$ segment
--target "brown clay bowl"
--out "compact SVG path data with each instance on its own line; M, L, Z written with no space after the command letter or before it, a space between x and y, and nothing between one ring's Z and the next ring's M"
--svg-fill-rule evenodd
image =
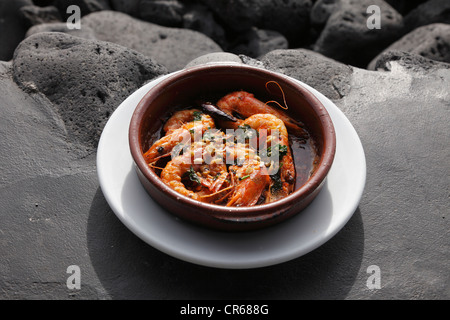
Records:
M171 75L150 89L136 107L129 128L129 143L137 174L140 181L150 196L161 206L174 215L184 220L213 229L228 231L241 231L258 229L279 223L299 213L312 202L322 188L334 159L336 144L334 126L327 111L318 99L298 82L286 76L259 68L235 64L237 65L207 65L188 68ZM275 202L247 207L232 207L203 203L182 195L166 185L144 160L143 153L153 144L156 131L160 128L161 121L171 109L181 105L187 105L206 95L219 97L236 90L245 90L252 93L257 97L268 96L265 84L269 81L276 81L283 88L289 108L287 113L295 119L302 121L316 144L319 162L314 172L305 184L288 196ZM270 100L275 99L271 95Z

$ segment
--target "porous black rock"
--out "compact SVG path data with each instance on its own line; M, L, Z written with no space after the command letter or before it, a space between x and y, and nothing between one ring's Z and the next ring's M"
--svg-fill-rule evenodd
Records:
M141 0L139 3L139 17L142 19L159 25L171 27L180 27L182 26L184 10L185 10L183 3L177 0Z
M265 68L271 70L282 73L299 80L317 89L330 99L337 100L347 95L350 90L350 80L352 76L353 69L349 66L338 62L312 51L304 49L291 49L287 50L275 50L264 55L260 60Z
M139 17L139 6L140 0L110 0L111 9L117 11L128 14L135 17Z
M89 153L94 152L104 126L110 115L121 102L144 83L157 76L167 73L167 69L153 60L125 47L111 43L94 40L87 40L61 33L47 33L43 32L29 37L20 44L14 54L13 67L14 79L21 88L27 92L43 94L53 104L55 111L63 120L67 133L67 140L78 146L80 150Z
M443 23L450 24L450 1L446 0L429 0L418 6L411 11L405 16L404 20L405 28L405 32L408 32L417 28L421 26L436 23Z
M381 0L340 0L329 17L323 30L313 47L314 50L326 56L345 63L360 67L365 67L376 55L402 35L403 29L403 18L399 13L385 2ZM368 20L371 14L366 11L372 5L377 5L380 9L380 29L370 29L367 24Z
M45 23L36 25L28 29L27 33L26 33L25 37L28 37L37 33L48 32L57 32L64 33L82 38L87 39L97 40L94 30L87 26L83 26L83 27L79 29L73 28L75 29L68 29L65 22L56 22L52 23Z
M110 10L109 0L55 0L54 5L59 9L60 13L64 20L65 20L73 14L73 12L68 10L69 7L74 5L78 7L80 10L81 17L90 13L105 10Z
M383 53L372 62L372 70L378 70L391 71L391 62L395 62L400 65L408 69L419 70L419 72L422 70L445 69L450 69L450 64L448 63L438 61L429 59L417 54L402 51L394 50L390 50Z
M236 0L231 2L218 0L201 0L205 5L217 15L219 20L224 22L228 28L237 32L249 31L253 26L262 29L279 31L282 34L293 44L303 43L308 39L307 31L309 28L309 16L312 5L312 0Z
M401 14L404 16L419 5L423 3L429 1L427 0L384 0Z
M223 48L225 48L229 45L226 37L226 32L223 26L216 20L214 15L212 11L208 9L205 5L199 4L193 4L186 7L186 10L183 15L183 23L182 27L200 32L204 34L213 40Z
M310 15L310 20L312 25L320 26L324 26L330 16L336 9L339 5L339 0L317 0L314 4L311 10Z
M62 18L59 11L55 6L51 6L41 7L34 5L28 5L20 8L20 11L26 22L25 23L29 26L40 25L38 24L57 22L61 22Z
M22 41L29 26L26 21L20 9L25 6L29 6L33 5L32 0L0 0L0 60L5 61L9 61L12 57L16 46Z
M414 30L407 34L397 41L392 44L376 57L372 61L368 66L368 69L375 70L375 64L379 57L386 52L395 50L396 51L402 51L419 55L429 59L450 63L450 25L448 24L437 23L435 24L425 25Z
M243 33L234 40L229 46L228 50L237 54L242 54L247 55L251 57L259 57L267 53L277 49L287 49L289 45L287 39L283 35L276 31L270 30L262 30L257 28L253 28L248 31Z
M95 12L85 16L81 20L81 30L70 30L64 27L64 24L43 24L29 31L28 35L35 32L52 31L72 33L78 36L91 38L93 37L99 40L116 43L139 52L154 59L163 65L170 71L175 71L181 69L190 61L204 54L223 51L219 45L205 35L199 32L187 29L166 27L140 20L129 15L120 12L104 10L105 11Z

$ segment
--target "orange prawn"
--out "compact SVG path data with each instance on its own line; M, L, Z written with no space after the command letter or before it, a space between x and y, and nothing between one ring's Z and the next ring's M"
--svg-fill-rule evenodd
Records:
M262 194L270 182L270 178L264 165L258 161L252 160L247 162L242 166L231 166L230 170L233 174L233 178L237 183L226 205L229 206L251 206L256 205Z
M230 93L220 99L216 104L217 108L231 116L238 114L244 119L256 114L271 114L282 120L290 131L299 136L303 136L307 135L306 131L302 128L302 124L288 116L283 112L277 110L265 103L259 100L252 94L245 91L236 91L231 93ZM220 124L224 127L236 129L242 124L242 120L232 121L226 121L222 120Z
M270 165L269 173L272 177L266 198L266 202L271 202L284 197L291 193L294 189L295 185L295 167L293 158L289 143L288 132L283 121L272 114L256 114L243 121L243 124L248 126L253 129L257 130L261 133L265 132L266 134L259 134L259 147L267 146L266 153L277 152L280 158L267 164Z
M168 120L164 128L166 135L157 141L144 153L144 157L147 163L153 163L163 157L169 156L175 146L183 141L188 141L193 133L202 134L208 130L215 127L214 120L208 115L202 113L199 110L194 109L190 110L183 110L176 113Z
M191 153L187 153L176 157L167 163L167 165L162 169L161 176L161 180L174 190L192 199L203 202L212 202L219 196L221 191L219 189L225 186L225 180L215 183L214 179L218 176L228 175L227 169L225 164L217 164L203 165L193 164L193 159ZM192 185L189 187L186 185L188 184Z

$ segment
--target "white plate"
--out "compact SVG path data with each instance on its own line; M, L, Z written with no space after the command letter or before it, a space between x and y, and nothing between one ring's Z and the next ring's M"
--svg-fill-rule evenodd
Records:
M328 110L335 127L337 143L335 159L322 190L313 202L301 213L276 226L256 231L240 233L230 233L211 230L182 221L160 207L145 191L137 177L128 145L128 128L133 111L141 99L150 88L170 75L152 81L136 91L123 102L111 116L102 133L97 152L97 168L100 185L107 202L116 215L134 234L153 247L174 257L196 264L213 267L238 269L262 267L282 263L301 256L315 249L333 237L347 222L357 208L363 192L366 176L366 163L363 148L357 133L345 115L327 98L304 83L299 82L316 95Z

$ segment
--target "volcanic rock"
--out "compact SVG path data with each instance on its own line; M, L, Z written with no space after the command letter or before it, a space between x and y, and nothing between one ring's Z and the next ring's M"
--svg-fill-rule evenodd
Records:
M405 68L410 69L414 69L415 71L439 69L450 69L450 64L429 59L419 55L402 51L391 50L383 53L378 57L371 63L371 69L376 70L392 71L391 62L395 62L396 64L400 65Z
M341 0L329 17L325 26L314 46L314 50L326 56L342 62L356 66L365 67L377 54L402 35L403 24L403 20L402 16L386 3L381 0ZM377 5L380 9L380 13L381 29L369 29L367 22L371 15L366 12L370 5Z
M68 7L73 5L78 6L80 9L81 16L83 16L93 12L105 10L110 10L109 0L55 0L54 5L59 9L60 13L65 21L73 12L67 12Z
M420 5L406 15L404 19L405 27L405 31L408 32L421 26L436 23L443 23L450 24L450 1L446 0L430 0Z
M29 6L33 5L31 0L19 0L15 1L7 0L0 0L0 60L6 61L10 60L17 45L22 41L29 26L24 18L20 9L25 6Z
M286 37L292 44L302 43L308 38L307 33L309 26L309 15L312 5L310 0L246 0L237 0L232 2L231 6L229 2L218 0L200 0L206 5L232 30L236 32L244 32L250 30L253 26L261 29L278 31Z
M438 23L420 27L409 33L388 47L369 64L368 69L373 70L376 62L383 53L390 51L402 51L420 55L433 60L450 63L450 25Z
M265 68L288 75L305 83L315 88L331 99L340 99L348 94L350 90L350 80L352 76L352 68L320 54L306 49L291 49L289 50L275 50L267 54L260 59Z
M94 40L88 40L60 33L39 33L25 39L18 47L14 55L13 70L14 79L21 88L27 92L43 94L53 105L54 111L63 120L67 135L67 140L72 143L78 145L79 149L88 153L94 152L103 127L111 114L124 99L145 82L157 76L167 72L166 68L151 59L125 47L116 44Z
M238 37L235 40L230 46L229 51L238 54L242 54L247 55L251 57L259 57L267 53L277 49L287 49L289 45L287 39L283 35L276 31L270 30L264 30L253 28L252 29L242 34Z
M222 51L221 47L208 37L198 32L186 29L165 27L139 20L123 13L111 11L101 11L84 16L81 20L82 29L73 33L82 37L91 38L93 34L96 39L109 42L115 43L137 51L145 55L154 59L163 65L170 71L178 70L183 67L190 61L198 57L207 53ZM59 31L71 33L73 31L64 28L63 24L44 24L29 31L28 34L45 31Z
M139 14L140 18L146 21L154 23L162 26L175 27L181 27L183 22L184 6L180 1L174 0L141 0L139 3Z
M27 5L29 6L24 6L19 9L22 15L26 21L27 25L32 26L45 23L59 22L63 21L62 20L61 16L58 10L55 6L51 6L41 7L34 5Z

